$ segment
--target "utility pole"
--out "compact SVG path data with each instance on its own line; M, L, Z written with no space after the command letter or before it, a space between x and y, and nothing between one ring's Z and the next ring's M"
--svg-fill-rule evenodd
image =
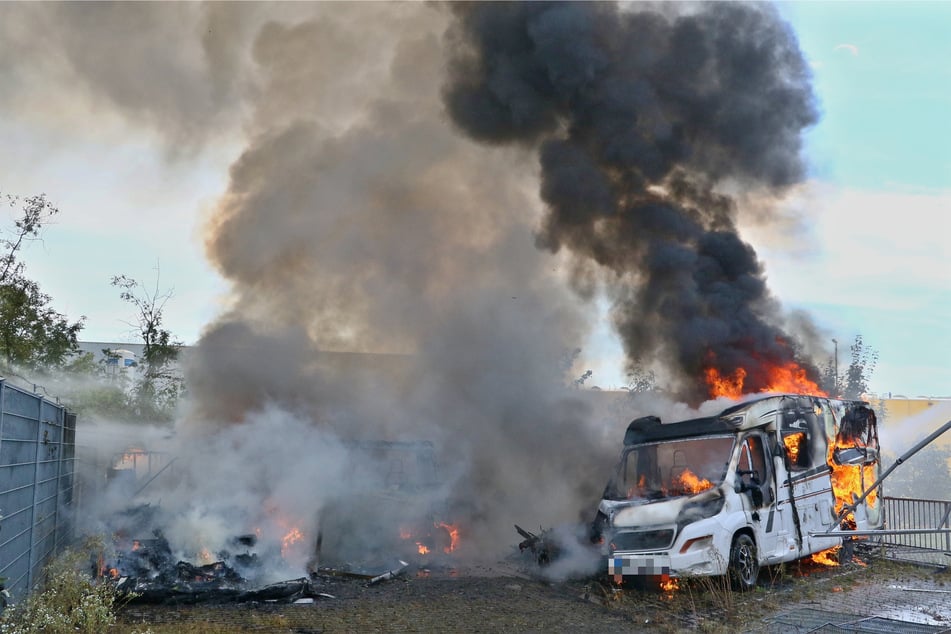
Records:
M833 338L832 340L834 344L834 389L835 393L834 396L839 397L838 371L838 366L837 339Z

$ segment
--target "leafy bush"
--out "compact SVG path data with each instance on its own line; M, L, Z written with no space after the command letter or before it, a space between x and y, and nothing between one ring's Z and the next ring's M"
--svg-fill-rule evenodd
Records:
M90 573L90 552L101 552L101 540L91 540L84 545L83 549L76 551L68 550L51 562L46 568L42 587L31 593L23 602L7 608L0 620L0 633L5 634L56 634L75 633L100 634L116 623L115 609L125 600L111 583L94 579Z

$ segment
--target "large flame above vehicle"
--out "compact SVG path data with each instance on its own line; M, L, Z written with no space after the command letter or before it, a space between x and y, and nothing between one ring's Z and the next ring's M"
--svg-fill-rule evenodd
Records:
M710 398L724 397L736 399L748 394L759 393L780 393L827 396L826 392L819 387L818 383L811 378L807 369L794 360L774 365L760 364L755 375L742 366L725 374L711 363L703 371ZM709 353L708 358L713 359L713 354Z

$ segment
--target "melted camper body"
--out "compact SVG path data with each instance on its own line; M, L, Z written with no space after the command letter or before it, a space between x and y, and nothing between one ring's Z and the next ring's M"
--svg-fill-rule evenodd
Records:
M592 530L592 539L602 544L610 575L620 578L634 576L730 575L735 586L744 590L754 586L760 567L797 559L841 544L842 536L810 535L836 528L878 529L883 525L878 495L870 495L842 520L837 512L874 481L880 469L875 415L866 403L800 395L764 396L732 407L715 416L665 424L655 417L640 418L629 424L617 468L605 491Z

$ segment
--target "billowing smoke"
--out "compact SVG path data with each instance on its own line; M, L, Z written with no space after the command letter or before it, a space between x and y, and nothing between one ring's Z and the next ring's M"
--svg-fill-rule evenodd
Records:
M302 516L311 541L321 506L323 525L339 521L326 509L362 505L359 494L368 488L363 470L316 474L307 462L323 463L320 437L333 438L350 463L361 464L361 448L376 442L432 442L443 484L436 506L463 531L457 556L495 558L518 539L511 524L549 525L591 513L613 458L602 420L596 420L577 390L567 389L572 350L581 345L591 319L590 310L565 285L562 259L532 248L533 228L541 216L532 155L519 150L496 152L464 140L445 119L439 95L447 14L440 8L408 4L318 6L315 16L263 23L248 46L257 84L249 104L249 143L230 169L230 184L209 218L206 244L210 259L233 285L233 306L207 329L189 364L190 407L185 427L189 434L284 434L286 428L268 423L277 411L312 424L323 436L297 433L280 439L295 449L289 455L258 456L259 442L242 443L221 458L250 464L273 459L290 478L265 477L257 482L268 498L312 509ZM387 517L367 511L347 529L363 547L395 528ZM280 493L301 477L312 490L311 496Z
M597 314L591 298L606 291L630 357L668 363L683 395L700 402L702 368L747 369L749 391L763 387L758 368L794 359L796 350L753 250L738 236L729 191L780 193L802 177L798 134L816 119L806 69L790 33L769 8L729 3L682 5L638 5L622 10L611 4L214 3L206 5L101 5L88 12L57 4L31 6L0 25L24 60L0 70L15 86L31 73L44 73L69 89L59 109L35 108L46 96L4 94L0 107L69 124L100 110L161 141L175 159L241 138L223 195L209 207L204 238L209 259L232 286L231 302L186 359L189 400L173 437L152 443L179 458L137 497L165 509L164 529L181 553L226 548L233 533L261 529L263 542L278 550L291 527L300 527L309 546L330 512L364 497L376 476L362 458L379 443L433 443L440 485L426 500L463 530L458 556L495 558L517 540L512 523L536 530L592 513L627 420L662 406L629 400L613 410L570 387L572 351L581 347ZM367 507L351 527L358 547L397 527ZM50 56L29 33L43 28L60 52ZM685 405L662 405L682 418L690 415Z
M633 5L623 9L611 3L489 3L452 5L455 20L449 33L451 57L443 98L454 122L474 139L493 145L511 144L536 150L541 169L541 195L547 207L537 244L553 252L570 251L574 268L574 287L588 297L602 284L613 300L613 317L631 361L661 358L681 384L681 393L694 402L706 398L705 369L714 368L723 376L746 369L745 391L756 392L769 386L768 369L793 362L799 349L795 338L782 330L781 310L767 289L764 271L753 249L738 234L730 191L781 191L803 179L800 133L817 119L808 69L790 29L770 6L729 3L699 3L683 14L684 5Z

